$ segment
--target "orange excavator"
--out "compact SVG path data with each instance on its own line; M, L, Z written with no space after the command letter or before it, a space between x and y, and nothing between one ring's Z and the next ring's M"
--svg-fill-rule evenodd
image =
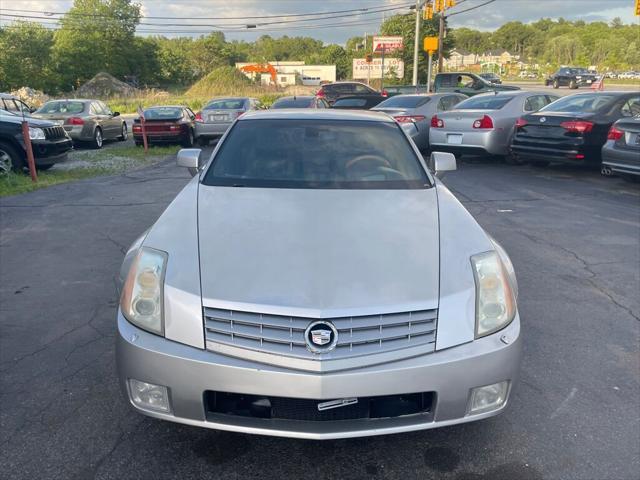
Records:
M240 66L240 70L246 73L269 73L271 78L271 82L275 87L277 84L277 73L275 69L272 65L268 63L262 64L252 64L241 67Z

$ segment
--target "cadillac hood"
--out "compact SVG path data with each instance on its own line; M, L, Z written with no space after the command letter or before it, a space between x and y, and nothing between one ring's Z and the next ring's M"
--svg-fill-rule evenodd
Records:
M241 310L325 318L344 315L358 315L437 308L439 293L439 228L436 189L396 190L339 190L212 187L200 185L198 196L198 231L202 305Z

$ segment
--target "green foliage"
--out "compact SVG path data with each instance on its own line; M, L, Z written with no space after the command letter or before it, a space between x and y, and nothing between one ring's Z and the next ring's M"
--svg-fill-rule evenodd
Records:
M235 94L241 94L249 90L254 91L256 88L255 84L241 72L233 67L228 66L216 68L204 77L195 83L187 92L187 96L212 96L229 94L233 92L238 92Z
M73 6L65 15L61 21L62 27L56 32L52 54L57 73L60 77L60 88L65 91L76 88L100 71L106 71L118 78L131 74L131 63L138 57L137 52L139 45L135 40L135 30L140 18L140 6L129 0L75 0Z
M640 59L638 29L637 25L625 25L618 17L609 24L601 22L568 21L562 18L557 20L543 19L526 25L521 22L508 22L492 33L463 28L453 30L452 37L456 47L479 54L491 49L504 49L513 54L519 54L523 62L541 64L546 66L545 70L552 70L560 65L590 66L594 65L601 69L636 69L640 67Z
M405 63L404 81L400 83L409 83L413 75L413 59L415 32L415 14L407 14L405 15L395 15L386 20L381 26L381 33L384 35L396 35L403 36L404 40L404 49L398 53L393 53L393 57L400 57ZM438 36L438 31L439 19L436 15L432 20L421 20L419 39L428 36ZM420 49L418 71L418 83L426 83L427 79L427 60L420 43L419 48ZM446 57L453 43L449 36L445 34L445 40L443 46L443 55ZM445 32L449 31L445 20ZM434 54L434 61L437 61L437 54ZM359 56L364 57L364 52ZM372 50L367 49L368 53Z
M43 90L51 87L52 75L50 61L50 55L54 33L39 24L28 22L18 22L0 30L0 90L7 90L19 86L29 86Z

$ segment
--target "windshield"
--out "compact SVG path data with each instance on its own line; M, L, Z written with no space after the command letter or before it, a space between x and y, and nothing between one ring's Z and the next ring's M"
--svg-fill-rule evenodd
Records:
M226 110L226 109L233 110L243 110L245 103L245 99L222 99L218 100L215 100L206 105L205 109Z
M430 99L429 97L419 96L396 96L388 99L382 102L376 106L376 109L388 107L397 108L416 108L423 105L427 103Z
M84 110L84 103L77 101L52 101L44 104L36 113L43 114L81 114Z
M455 110L497 110L502 108L514 98L513 96L500 95L490 94L491 95L476 96L463 101L455 106Z
M428 188L429 180L416 155L400 128L395 122L334 120L326 119L272 119L268 120L244 120L236 123L221 146L203 181L205 185L272 188L331 189L406 189Z
M272 109L287 108L306 108L310 107L312 98L310 97L303 97L301 98L291 98L281 99L275 102L271 107Z
M579 94L561 98L549 104L541 109L540 111L556 112L594 112L607 105L616 98L612 95L590 94Z
M182 109L175 107L159 107L157 108L148 109L144 111L144 116L146 120L178 119L182 117Z

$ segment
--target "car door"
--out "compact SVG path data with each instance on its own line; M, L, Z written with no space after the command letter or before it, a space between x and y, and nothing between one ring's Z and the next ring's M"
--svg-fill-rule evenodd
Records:
M104 102L98 101L99 106L104 118L103 123L103 133L105 138L112 139L120 136L121 132L121 120L118 115L118 117L114 117L114 114Z
M88 119L95 127L99 127L102 131L103 139L108 137L108 131L105 130L109 127L108 126L105 121L106 119L106 114L105 114L97 101L91 101L89 108L89 114Z

